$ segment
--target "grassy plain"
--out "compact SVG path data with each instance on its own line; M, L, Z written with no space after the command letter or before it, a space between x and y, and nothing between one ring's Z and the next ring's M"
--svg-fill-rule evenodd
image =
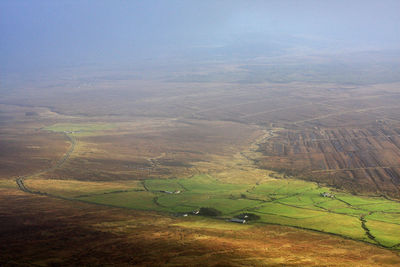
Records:
M115 127L116 126L112 124L100 123L79 123L81 124L73 123L57 123L50 126L44 127L43 130L46 130L60 133L67 132L73 133L75 135L79 136L83 136L95 134L94 132L102 131L111 129Z
M326 187L321 187L314 183L292 179L270 179L254 185L221 182L209 175L196 175L190 178L170 179L149 179L144 181L143 185L137 181L129 182L125 181L107 182L86 182L62 180L45 180L28 181L27 185L36 190L54 195L67 196L73 199L100 204L133 209L164 212L172 214L179 212L189 214L202 207L213 207L222 212L221 219L230 219L243 212L253 213L260 216L260 220L250 223L261 224L265 223L292 226L339 235L396 249L400 241L400 203L383 198L354 196L347 193L337 192ZM323 192L330 192L334 197L322 197ZM361 217L366 221L364 226Z

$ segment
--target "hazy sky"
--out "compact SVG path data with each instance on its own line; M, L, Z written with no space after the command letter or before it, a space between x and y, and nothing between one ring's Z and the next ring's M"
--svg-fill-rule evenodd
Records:
M51 67L90 62L98 62L102 63L132 60L139 58L166 55L172 51L178 51L193 47L225 45L227 43L245 39L248 43L254 38L270 38L271 34L298 35L324 39L332 39L350 41L354 43L379 45L400 46L400 1L396 0L344 0L287 1L283 0L269 1L229 1L207 0L195 1L185 0L179 1L175 0L99 1L47 0L40 1L0 0L0 68L7 69Z

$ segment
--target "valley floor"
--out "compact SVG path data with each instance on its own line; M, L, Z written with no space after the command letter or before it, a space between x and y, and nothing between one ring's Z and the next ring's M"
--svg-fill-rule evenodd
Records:
M17 182L3 179L0 183L0 195L3 204L1 214L3 218L2 233L4 239L0 261L4 265L57 265L98 264L143 265L151 264L176 265L283 265L377 266L400 264L398 253L400 226L398 222L400 211L400 203L381 197L356 196L310 182L298 180L275 173L256 169L251 159L256 152L254 143L236 155L231 162L219 161L225 167L209 174L196 174L186 178L156 178L141 180L88 181L72 179L49 179L48 175L64 165L79 147L84 147L84 134L68 132L70 146L64 156L55 161L53 166L30 175L22 176ZM202 207L213 207L223 213L217 218L198 217L192 213ZM225 221L244 213L256 214L260 219L244 224L238 224ZM259 178L257 181L235 176L247 173ZM265 133L259 139L265 138L271 133ZM87 244L77 249L75 244ZM380 247L392 248L392 251Z

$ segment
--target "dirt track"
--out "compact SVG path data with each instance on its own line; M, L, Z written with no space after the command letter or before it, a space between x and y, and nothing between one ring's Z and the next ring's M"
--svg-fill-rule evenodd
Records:
M70 156L73 152L75 148L76 142L76 138L73 136L65 133L65 135L69 140L71 144L70 148L69 149L64 155L57 163L57 164L49 168L40 171L31 175L23 176L16 178L16 182L19 189L25 192L29 193L38 194L43 194L39 192L32 191L28 188L25 186L24 181L25 179L48 172L60 167L68 160Z

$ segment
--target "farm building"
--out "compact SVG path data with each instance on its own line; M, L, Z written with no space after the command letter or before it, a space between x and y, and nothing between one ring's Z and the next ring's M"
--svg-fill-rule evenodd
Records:
M246 220L244 219L233 218L229 220L230 222L241 223L243 224L246 223Z
M320 196L324 197L328 197L333 198L334 196L335 195L329 192L324 192L320 194L322 195Z

